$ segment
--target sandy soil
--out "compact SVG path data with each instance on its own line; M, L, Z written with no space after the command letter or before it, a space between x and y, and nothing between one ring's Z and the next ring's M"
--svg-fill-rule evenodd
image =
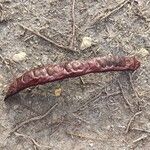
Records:
M45 150L49 149L56 150L125 150L131 149L140 150L146 150L150 149L150 66L149 60L150 42L150 1L148 0L52 0L0 0L0 149L5 150ZM10 98L8 102L4 102L5 93L9 83L17 76L29 69L38 66L49 63L58 63L68 60L91 58L97 56L103 56L108 54L121 55L136 55L141 62L141 67L133 73L129 72L121 72L85 75L81 78L66 79L61 81L27 89ZM92 40L92 44L86 43L84 48L80 46L85 36ZM25 54L16 59L15 55L24 52Z

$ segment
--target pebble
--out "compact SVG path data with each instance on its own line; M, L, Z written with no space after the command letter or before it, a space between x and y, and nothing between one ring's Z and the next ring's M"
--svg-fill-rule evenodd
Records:
M55 96L57 97L61 95L62 91L62 89L61 88L57 88L56 90L55 88Z
M14 105L14 110L18 109L20 107L18 105Z
M90 142L89 145L91 147L95 146L94 145L93 142Z
M82 50L86 49L92 46L92 43L93 41L91 37L83 37L82 42L80 48Z
M138 52L138 54L139 56L144 58L148 56L149 55L149 51L144 48L141 48Z
M16 62L19 62L25 60L26 56L26 53L24 52L20 52L18 53L13 55L12 59Z

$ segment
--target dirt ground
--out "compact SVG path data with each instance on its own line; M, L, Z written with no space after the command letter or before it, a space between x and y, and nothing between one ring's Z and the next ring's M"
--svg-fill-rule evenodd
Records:
M49 149L56 150L127 150L131 149L140 150L150 150L150 65L149 61L150 41L150 0L51 0L0 0L0 149L5 150L45 150ZM28 89L24 90L10 98L8 101L4 102L4 98L9 83L16 77L25 71L37 66L50 63L60 63L67 60L84 59L108 55L108 54L121 55L135 55L141 62L141 67L134 72L119 72L96 74L91 74L83 76L52 83L49 83ZM16 58L16 54L24 54L20 56Z

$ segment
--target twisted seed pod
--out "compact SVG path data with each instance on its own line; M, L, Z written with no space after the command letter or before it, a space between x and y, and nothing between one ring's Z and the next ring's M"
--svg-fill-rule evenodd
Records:
M42 67L32 69L26 72L21 76L20 77L15 79L10 85L5 98L6 99L11 96L19 92L20 91L29 87L43 84L60 80L67 78L70 78L79 76L91 73L97 73L111 71L124 71L129 70L133 71L137 69L140 65L140 63L133 55L132 57L122 56L123 57L108 55L110 56L104 57L99 57L91 59L85 60L86 61L77 60L61 64L55 65L46 65Z

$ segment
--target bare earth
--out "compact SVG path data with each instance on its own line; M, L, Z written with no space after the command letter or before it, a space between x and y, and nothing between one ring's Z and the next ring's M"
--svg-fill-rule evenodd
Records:
M148 0L52 0L0 0L0 150L46 150L50 149L55 150L128 150L132 149L137 150L150 150L150 64L149 62L150 58L149 54L150 48L150 1ZM6 102L4 102L5 93L9 83L16 77L25 71L37 66L49 63L60 63L67 60L84 59L100 56L104 56L109 54L120 55L136 55L141 62L141 66L136 72L118 72L86 75L81 78L66 79L62 81L39 86L27 89L12 97ZM84 48L81 43L85 36L92 40L92 44L86 43ZM17 53L24 53L24 56L15 59Z

